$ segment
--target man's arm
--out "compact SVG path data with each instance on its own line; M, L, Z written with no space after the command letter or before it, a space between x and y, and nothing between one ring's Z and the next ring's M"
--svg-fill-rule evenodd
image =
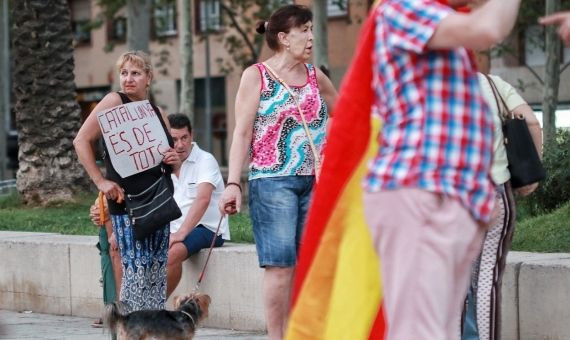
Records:
M474 10L470 13L461 13L455 12L448 15L441 21L434 33L428 42L428 49L451 49L459 47L463 47L475 50L482 50L487 49L504 40L513 28L518 12L520 0L490 0L480 7Z
M190 208L187 215L178 231L170 235L170 246L177 242L182 242L186 237L195 227L201 219L206 211L210 202L215 187L212 183L204 182L199 184L198 183L197 195Z
M317 78L318 84L320 91L321 96L322 96L327 106L328 112L329 117L333 117L332 116L338 95L338 94L331 81L330 78L325 75L320 69L316 68Z
M570 46L570 11L561 11L563 12L558 12L545 17L539 18L539 23L543 25L557 25L558 29L557 31L566 46Z

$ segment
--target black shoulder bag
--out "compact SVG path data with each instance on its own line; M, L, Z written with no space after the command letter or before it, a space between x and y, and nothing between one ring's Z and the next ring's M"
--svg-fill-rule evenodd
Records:
M125 198L126 209L133 228L135 239L140 240L144 239L173 220L179 218L182 214L176 202L173 197L173 186L168 174L161 165L162 174L154 183L143 191L137 194L127 194Z
M513 188L517 188L543 180L546 176L546 172L543 166L531 136L524 116L518 117L511 113L508 108L491 77L485 74L494 95L501 120L505 146L508 160L508 168L511 176L510 180Z

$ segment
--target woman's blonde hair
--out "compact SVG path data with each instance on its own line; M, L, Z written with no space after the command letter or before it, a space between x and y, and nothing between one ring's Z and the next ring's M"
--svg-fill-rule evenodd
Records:
M122 54L118 59L116 65L118 71L120 72L121 68L123 67L125 63L129 62L144 70L149 76L152 76L152 67L149 54L142 51L129 51Z

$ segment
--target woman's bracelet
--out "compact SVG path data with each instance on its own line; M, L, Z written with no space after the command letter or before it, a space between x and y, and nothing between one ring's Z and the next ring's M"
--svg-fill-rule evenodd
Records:
M242 188L240 184L236 182L229 182L225 185L228 186L233 185L238 187L240 191L240 193L242 192Z

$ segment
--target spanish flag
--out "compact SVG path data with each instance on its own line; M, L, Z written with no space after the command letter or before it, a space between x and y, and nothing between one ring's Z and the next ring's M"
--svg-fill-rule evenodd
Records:
M379 260L374 250L370 234L364 218L362 181L365 174L367 161L377 150L376 137L380 126L371 120L371 110L374 98L372 87L372 56L374 41L375 15L371 14L364 23L354 58L341 87L327 144L322 171L313 195L313 200L308 217L293 288L292 306L286 340L327 339L383 339L384 325L381 308L382 291L379 270Z

